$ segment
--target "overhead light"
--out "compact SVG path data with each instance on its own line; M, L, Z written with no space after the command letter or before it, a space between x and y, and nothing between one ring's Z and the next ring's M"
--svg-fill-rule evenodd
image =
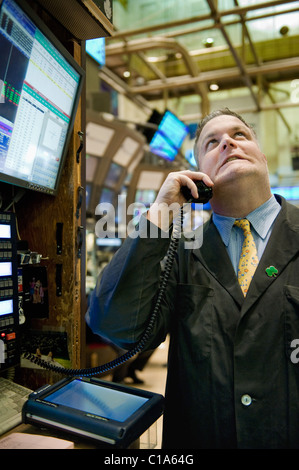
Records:
M219 85L216 83L212 83L209 85L209 89L212 91L217 91L219 89Z
M162 62L167 60L167 55L162 55L164 56L148 56L147 59L148 62L153 63Z
M141 86L145 84L145 78L141 76L138 76L136 79L136 85Z
M147 61L153 63L158 62L159 60L159 58L154 56L149 56L148 58L147 56Z
M208 48L208 47L212 47L214 43L214 39L211 37L209 37L204 40L203 41L203 45Z
M129 78L131 74L130 75L130 71L127 70L123 72L123 76L126 78Z
M279 33L283 36L287 35L289 31L289 27L285 25L280 28Z

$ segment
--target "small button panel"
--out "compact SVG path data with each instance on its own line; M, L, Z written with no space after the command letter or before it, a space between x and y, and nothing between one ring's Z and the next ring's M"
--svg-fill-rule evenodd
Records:
M6 212L0 212L0 330L1 350L3 352L0 363L0 370L4 370L8 367L18 364L20 359L18 330L19 324L18 301L18 287L17 264L16 233L15 218L14 213Z

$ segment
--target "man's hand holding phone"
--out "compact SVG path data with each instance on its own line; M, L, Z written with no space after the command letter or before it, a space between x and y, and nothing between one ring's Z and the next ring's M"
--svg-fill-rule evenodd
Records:
M199 193L195 182L202 181L208 188L212 188L213 183L209 176L200 172L195 172L188 170L183 171L169 173L160 190L155 201L148 212L147 218L153 223L158 226L163 230L167 230L176 216L179 212L182 205L188 201L190 195L191 193L191 198L198 199L199 197ZM210 192L205 187L204 192L208 192L210 198Z

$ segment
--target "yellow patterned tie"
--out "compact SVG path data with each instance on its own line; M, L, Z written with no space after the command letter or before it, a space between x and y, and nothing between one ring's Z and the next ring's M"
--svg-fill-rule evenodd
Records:
M234 224L239 227L243 229L244 233L244 240L241 253L238 270L238 280L245 297L247 294L251 280L258 264L258 259L256 247L252 234L250 230L250 222L246 219L242 219L240 220L236 220Z

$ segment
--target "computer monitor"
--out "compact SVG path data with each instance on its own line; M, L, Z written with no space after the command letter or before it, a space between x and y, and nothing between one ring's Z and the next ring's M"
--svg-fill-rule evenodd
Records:
M145 204L146 206L150 206L154 201L156 197L157 193L158 192L152 189L136 189L135 198L135 202L139 202Z
M282 196L286 199L290 201L292 200L295 201L299 201L299 186L291 186L283 187L285 186L282 186L278 187L271 187L272 194L277 194Z
M175 114L168 110L161 114L158 111L154 110L148 122L157 126L156 130L150 129L146 129L143 131L148 141L151 152L167 160L173 161L181 148L183 142L189 131L188 128Z
M116 195L114 191L113 190L109 188L103 187L101 190L99 204L105 203L114 204Z
M185 153L185 158L188 162L192 168L198 168L198 167L194 154L192 147L191 149L187 149Z
M104 66L106 62L105 53L105 39L106 38L102 37L101 38L97 38L86 40L86 50L87 54L91 56L100 66Z
M107 174L104 182L105 186L112 188L116 188L115 187L119 181L121 176L122 176L124 169L122 166L117 164L113 162L111 162L111 164Z
M0 9L0 49L1 53L0 70L0 181L54 195L56 195L63 165L67 151L84 79L84 71L36 14L21 0L3 0Z

